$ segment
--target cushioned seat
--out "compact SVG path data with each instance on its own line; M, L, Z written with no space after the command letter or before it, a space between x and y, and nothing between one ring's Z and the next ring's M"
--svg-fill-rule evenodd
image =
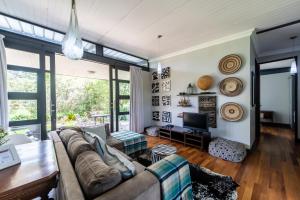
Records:
M209 147L209 154L216 157L226 160L234 162L239 162L243 161L247 154L246 149L244 145L240 143L228 140L221 138L217 138L210 142Z

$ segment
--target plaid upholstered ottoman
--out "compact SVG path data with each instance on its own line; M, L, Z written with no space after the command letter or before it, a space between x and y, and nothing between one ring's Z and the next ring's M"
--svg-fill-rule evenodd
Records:
M120 151L124 152L127 155L131 155L137 153L141 153L145 150L147 149L147 141L145 135L137 133L130 131L118 131L120 132L115 132L110 134L110 136L114 138L109 142L107 142L107 144L112 143L110 144L115 143L113 144L117 149L122 147L121 146L118 142L117 143L114 139L121 142L123 146L123 150Z

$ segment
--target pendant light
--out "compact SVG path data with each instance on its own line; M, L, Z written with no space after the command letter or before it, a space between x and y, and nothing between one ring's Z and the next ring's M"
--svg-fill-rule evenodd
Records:
M161 65L160 61L158 61L157 66L157 73L160 74L162 73L162 63ZM158 51L160 51L160 38L162 38L162 35L159 35L157 36L158 40Z
M297 68L296 61L294 58L291 64L290 73L292 74L296 74L297 72ZM289 39L293 40L293 52L295 49L295 40L297 37L298 36L294 36Z
M75 0L72 0L72 5L70 18L68 30L63 40L62 45L62 50L64 55L70 59L77 60L82 58L83 54L83 48L82 41L80 36L78 22L76 9Z

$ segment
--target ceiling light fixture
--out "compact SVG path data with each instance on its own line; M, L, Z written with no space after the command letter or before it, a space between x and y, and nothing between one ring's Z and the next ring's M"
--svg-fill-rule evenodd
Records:
M72 5L70 18L68 30L63 40L62 45L62 50L65 56L70 59L77 60L82 58L83 54L83 48L82 41L80 35L78 23L77 14L76 9L75 0L72 0Z
M160 74L162 73L162 63L161 65L160 61L158 61L157 66L157 73ZM162 35L159 35L157 36L158 40L158 51L160 51L160 38L162 38Z
M296 74L297 72L297 68L296 61L294 58L291 64L290 73L292 74ZM297 37L298 36L294 36L290 38L293 42L293 53L295 49L295 40Z

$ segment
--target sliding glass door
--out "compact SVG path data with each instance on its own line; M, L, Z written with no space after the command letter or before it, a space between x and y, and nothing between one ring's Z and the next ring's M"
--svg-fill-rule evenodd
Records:
M51 76L47 74L51 74L51 66L54 66L53 56L50 54L46 55L46 53L38 50L31 49L31 50L14 47L15 48L6 48L7 62L7 81L8 91L9 119L9 123L12 132L19 134L25 134L33 140L40 140L46 138L47 127L46 123L48 115L46 117L46 104L45 104L48 94L51 102L51 97L55 99L55 96L51 95L51 90L47 91L46 85L51 85ZM45 69L48 67L49 65L49 69ZM46 80L48 76L49 80ZM50 125L53 126L54 123Z
M109 65L89 60L70 60L62 55L30 48L24 49L17 46L14 45L6 47L8 68L8 79L9 117L11 130L15 133L20 134L24 134L35 140L47 139L47 132L63 126L87 126L105 123L110 123L111 129L113 131L129 130L130 108L130 81L129 68L115 65Z
M124 68L121 68L117 66L111 66L110 68L111 80L111 113L113 113L111 119L111 129L115 131L129 130L130 110L130 75L128 69Z

